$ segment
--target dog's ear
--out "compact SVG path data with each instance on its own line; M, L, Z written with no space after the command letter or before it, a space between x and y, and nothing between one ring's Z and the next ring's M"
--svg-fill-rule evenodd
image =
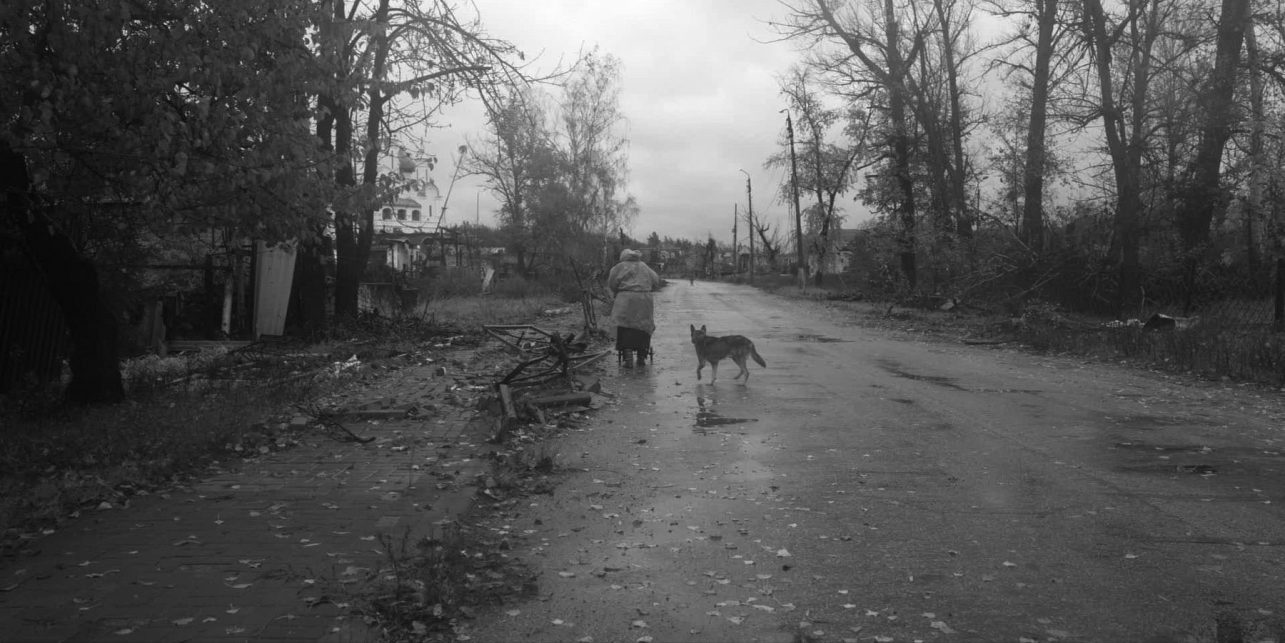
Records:
M707 332L707 330L706 325L702 325L701 329L699 330L703 333Z
M694 325L690 325L690 331L693 333L695 333L696 329Z

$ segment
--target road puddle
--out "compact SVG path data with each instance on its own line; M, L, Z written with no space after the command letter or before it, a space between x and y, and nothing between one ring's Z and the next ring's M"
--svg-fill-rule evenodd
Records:
M794 337L795 341L808 342L828 343L839 342L845 342L850 340L831 337L815 334L799 334Z
M729 425L757 422L758 418L743 418L725 417L713 410L714 402L713 398L697 397L698 408L695 419L695 426L697 430Z
M711 411L701 411L697 413L695 426L699 428L705 428L759 421L755 418L731 418L723 417L716 413Z
M920 381L948 388L964 391L968 390L967 389L955 383L954 378L942 376L933 376L910 373L902 369L900 365L890 360L879 360L880 367L892 375L897 377L914 381Z

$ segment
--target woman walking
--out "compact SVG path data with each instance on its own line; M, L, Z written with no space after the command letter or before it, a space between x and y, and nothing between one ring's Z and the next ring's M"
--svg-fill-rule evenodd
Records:
M636 363L642 367L651 353L650 338L655 329L653 304L651 293L661 287L662 280L641 258L641 252L626 248L620 255L620 262L613 266L608 275L607 286L613 295L612 318L616 328L616 346L619 361L631 367L636 353Z

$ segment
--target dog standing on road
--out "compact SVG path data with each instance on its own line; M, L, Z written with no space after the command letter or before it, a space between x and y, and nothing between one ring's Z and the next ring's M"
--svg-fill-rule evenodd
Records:
M743 376L748 381L749 371L746 365L747 358L751 358L762 367L766 367L766 362L757 352L752 341L741 335L732 335L720 337L709 336L704 325L699 329L690 324L691 341L695 348L699 363L696 371L698 382L701 378L701 371L707 362L711 367L711 385L716 381L719 361L730 357L741 370L733 379L738 379Z

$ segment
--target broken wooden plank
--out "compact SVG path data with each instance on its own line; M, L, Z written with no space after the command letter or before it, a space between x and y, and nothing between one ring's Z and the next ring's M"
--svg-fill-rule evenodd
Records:
M497 444L504 441L518 421L517 414L512 395L511 388L505 384L499 384L497 388L499 393L500 408L500 414L495 423L495 431L489 442Z
M571 393L543 396L529 400L529 403L539 408L555 406L561 406L577 404L582 405L587 405L591 402L593 397L591 393L585 392L575 392Z
M503 415L508 418L516 418L517 414L512 395L511 388L506 384L501 384L498 386L499 390Z

